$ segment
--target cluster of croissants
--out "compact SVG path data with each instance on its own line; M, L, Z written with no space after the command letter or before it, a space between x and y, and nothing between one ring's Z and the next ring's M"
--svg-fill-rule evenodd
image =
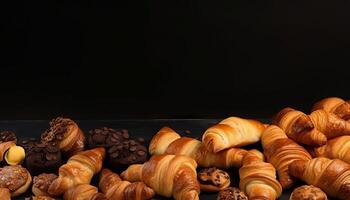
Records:
M86 150L81 143L85 140L78 128L57 131L62 133L58 142L59 148L69 156L67 162L60 167L57 174L41 174L32 178L21 165L13 165L0 168L0 199L6 200L24 193L32 184L33 200L50 200L61 197L65 200L141 200L153 199L157 195L180 200L197 200L201 191L206 192L219 192L218 200L271 200L278 199L281 195L283 190L291 188L298 180L307 184L296 188L290 196L290 200L325 200L329 197L344 200L350 200L350 102L334 97L330 97L317 102L309 115L291 108L284 108L274 116L271 124L265 124L259 121L234 117L229 117L210 127L204 133L201 141L188 137L182 137L172 129L168 127L161 128L153 137L149 145L148 151L151 156L146 162L130 165L119 175L111 169L107 169L103 165L107 150L103 147L98 147ZM232 167L239 170L239 188L230 188L230 177L224 170ZM247 150L242 147L261 143L263 151L253 149ZM98 187L91 185L92 178L98 174ZM12 180L17 178L20 183L5 183L2 179ZM198 174L197 167L204 168ZM46 139L50 140L51 135L45 135Z

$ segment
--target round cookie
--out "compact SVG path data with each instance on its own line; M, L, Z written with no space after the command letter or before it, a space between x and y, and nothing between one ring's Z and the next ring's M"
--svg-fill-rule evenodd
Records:
M230 187L220 191L217 197L217 200L248 200L248 198L240 189L232 187Z
M311 185L303 185L305 186L301 186L295 189L294 190L291 195L289 200L326 200L328 199L326 194L319 188Z
M212 168L208 168L201 170L198 174L198 178L200 185L201 190L207 192L216 192L224 189L230 186L230 177L228 173L222 170L221 170L214 167Z
M116 144L122 143L124 140L128 140L129 139L129 135L128 131L124 129L120 130L116 130L111 128L106 127L102 127L104 128L90 130L89 133L88 140L88 144L89 148L103 147L108 148Z

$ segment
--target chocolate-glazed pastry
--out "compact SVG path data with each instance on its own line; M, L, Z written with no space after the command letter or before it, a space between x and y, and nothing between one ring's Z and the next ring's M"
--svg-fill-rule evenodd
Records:
M124 129L120 130L116 130L111 128L106 127L102 127L104 128L90 130L89 133L88 140L88 144L89 148L103 147L108 148L116 144L122 143L124 141L129 139L129 135L128 131Z
M51 173L57 173L58 168L59 168L62 163L61 153L58 147L54 146L52 146L49 144L44 144L40 143L42 144L36 144L28 151L26 155L25 164L27 168L32 174L36 175L44 172Z
M202 191L209 192L216 192L224 189L230 186L230 177L228 173L222 170L221 170L214 167L212 168L207 168L202 170L198 173L198 177L200 185Z
M41 139L42 143L49 144L53 146L58 146L63 153L68 157L69 157L79 152L84 150L85 144L85 137L83 133L76 123L73 120L66 118L59 117L54 119L50 122L50 127L41 135Z
M132 140L126 140L121 143L114 145L108 149L108 154L110 165L113 167L121 168L133 164L139 164L144 163L147 159L148 155L147 152L147 148L138 142L134 140L130 139Z
M17 140L15 133L11 131L3 131L1 132L0 133L0 143L11 141L14 141L16 144Z
M45 173L38 175L33 178L33 182L32 191L35 196L50 196L48 193L48 189L51 184L58 176L55 174L50 174Z
M321 189L311 185L306 185L295 188L290 197L290 200L327 200L327 196Z
M232 187L230 187L220 191L217 197L217 200L248 200L248 198L240 189Z
M40 141L36 138L30 137L32 138L24 138L19 140L18 145L18 146L22 146L25 150L26 152L30 151L31 148L35 146L35 144L40 143Z

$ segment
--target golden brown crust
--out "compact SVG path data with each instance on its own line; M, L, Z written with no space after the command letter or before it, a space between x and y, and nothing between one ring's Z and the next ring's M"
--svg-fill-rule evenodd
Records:
M286 133L289 138L291 138L299 143L312 146L319 146L324 145L327 141L326 136L321 132L316 129L310 117L303 113L288 107L283 109L275 116L274 115L273 123L281 128Z
M349 119L350 121L350 102L348 101L344 101L343 99L336 97L331 97L320 100L319 102L318 102L314 104L312 111L315 111L321 109L334 114L340 118L348 121Z
M149 153L152 155L159 155L164 154L167 148L171 143L177 139L179 139L181 136L178 134L172 129L168 127L163 127L154 135L149 145Z
M301 186L295 189L294 190L291 195L289 200L326 200L328 199L327 196L321 189L311 185L303 185L305 186Z
M232 187L230 187L220 191L218 195L217 200L248 200L248 198L240 189Z
M54 195L52 196L57 196L65 192L69 188L73 187L79 184L89 184L94 174L98 173L101 170L104 158L105 158L105 148L96 148L81 152L71 157L66 164L61 166L59 169L59 176L50 186L48 190L49 194Z
M0 188L0 196L2 200L11 200L11 194L9 189L7 188Z
M335 159L336 158L344 161L345 162L350 163L350 136L346 135L348 136L342 136L329 140L326 145L316 148L314 148L309 150L314 157L326 157L331 159Z
M4 160L5 154L8 150L9 148L10 150L10 147L14 146L17 144L13 141L10 141L6 142L0 143L0 162Z
M54 198L47 196L33 196L29 198L24 199L27 200L56 200Z
M221 170L214 167L212 168L208 168L201 170L198 174L198 178L200 185L201 191L210 192L217 192L226 188L230 186L230 177L228 173L222 170Z
M31 175L30 174L26 169L19 165L15 165L13 166L6 166L2 168L0 168L0 188L8 188L11 192L11 196L13 197L18 196L24 193L29 187L32 181Z
M261 134L265 127L262 123L254 120L246 119L235 117L230 117L223 120L220 123L213 126L206 130L202 138L202 141L209 151L217 153L219 151L233 147L238 147L259 142Z
M256 150L252 150L248 152L243 161L243 164L239 171L240 179L240 189L245 192L250 199L258 199L275 200L280 196L282 192L282 188L280 184L276 178L276 171L272 164L263 161L263 154Z
M32 191L35 196L50 196L48 193L48 191L49 187L54 180L58 177L56 174L50 174L44 173L37 176L34 176L33 181Z
M332 160L322 157L318 157L320 158L315 158L309 161L300 161L302 160L295 161L289 166L289 170L292 175L306 182L307 184L317 186L325 192L331 197L335 197L344 200L349 200L350 182L350 165L342 161L337 159Z
M107 199L103 194L99 193L98 194L98 189L94 186L87 184L82 184L73 187L67 190L64 195L64 200L77 200L75 199L84 200L107 200Z
M278 174L278 178L283 188L288 188L292 186L295 181L293 177L289 174L288 169L289 164L296 160L310 160L311 156L304 148L293 141L286 136L283 130L278 127L274 125L270 125L270 126L266 128L262 135L262 141L264 152L268 162L270 162L277 170Z

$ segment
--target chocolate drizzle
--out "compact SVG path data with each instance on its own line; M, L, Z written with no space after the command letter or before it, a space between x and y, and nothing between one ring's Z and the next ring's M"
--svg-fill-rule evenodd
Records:
M65 135L69 130L69 126L73 124L74 122L68 118L58 117L49 122L50 127L42 134L41 138L42 142L47 143L52 143L52 145L57 145L57 141L62 141Z
M11 141L17 142L17 139L15 133L11 131L4 131L0 132L0 143Z

